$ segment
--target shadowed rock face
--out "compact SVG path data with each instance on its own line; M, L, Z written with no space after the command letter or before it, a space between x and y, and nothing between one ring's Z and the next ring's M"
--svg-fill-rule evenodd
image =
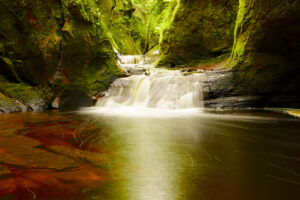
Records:
M22 94L22 90L26 94L27 89L36 91L44 103L36 108L29 105L32 110L36 110L46 108L54 96L59 96L63 95L65 90L70 90L74 89L83 91L88 97L108 87L109 83L113 81L119 73L115 60L113 50L107 32L104 27L96 1L80 1L74 0L68 1L64 0L60 1L56 0L45 1L41 0L29 1L7 1L5 0L0 2L0 73L6 78L1 78L0 85L0 92L8 98L19 99L22 103L27 105L27 102L19 98ZM6 86L9 82L13 89L8 92ZM14 92L18 88L18 94Z
M240 0L239 10L235 30L235 38L230 65L235 70L235 80L237 84L237 90L242 93L253 94L261 94L265 96L278 96L270 101L285 102L298 102L299 106L300 76L299 60L300 46L300 1L296 0L292 1L288 0L281 1L267 0Z
M235 22L238 5L238 0L220 0L216 1L206 0L202 0L198 1L194 0L178 0L173 9L173 15L170 20L169 26L163 31L161 38L160 47L162 55L160 60L159 65L171 64L175 65L188 63L192 60L201 60L209 58L214 58L230 51L233 41L233 33Z

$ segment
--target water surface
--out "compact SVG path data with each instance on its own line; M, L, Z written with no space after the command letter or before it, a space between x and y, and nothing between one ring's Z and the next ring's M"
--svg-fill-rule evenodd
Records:
M300 120L283 115L264 111L203 111L195 110L170 112L148 110L147 112L122 114L118 115L113 112L102 112L94 108L73 112L18 113L0 116L0 199L80 199L121 200L170 200L229 199L235 200L296 199L300 198Z

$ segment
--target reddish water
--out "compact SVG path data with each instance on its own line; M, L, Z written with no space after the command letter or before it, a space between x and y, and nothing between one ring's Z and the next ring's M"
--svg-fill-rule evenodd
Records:
M53 113L15 113L17 114L1 115L0 128L1 126L0 137L0 179L0 197L6 197L10 199L85 199L85 194L92 190L98 189L104 183L110 181L110 175L108 171L100 168L107 165L106 156L109 156L109 152L99 146L95 146L91 143L85 143L91 133L101 134L100 128L86 122L73 115L61 115Z
M16 199L20 200L39 199L57 199L150 200L167 200L230 199L235 200L244 199L300 199L300 120L270 113L237 113L228 115L222 114L206 114L169 118L151 118L135 117L131 118L102 116L73 113L47 112L49 113L18 113L0 116L0 199Z

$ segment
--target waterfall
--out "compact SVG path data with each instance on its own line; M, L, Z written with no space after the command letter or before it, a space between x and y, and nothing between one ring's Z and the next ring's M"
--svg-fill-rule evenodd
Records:
M106 95L98 100L96 106L104 108L118 109L125 108L140 108L163 109L172 110L198 108L203 107L203 99L201 83L202 78L202 74L197 74L197 73L185 76L178 70L155 69L151 63L154 59L139 55L118 55L118 63L123 70L132 70L132 68L140 72L125 78L120 78L114 81L108 91L106 91Z
M145 56L139 55L118 55L118 63L119 65L134 64L142 64L143 58Z

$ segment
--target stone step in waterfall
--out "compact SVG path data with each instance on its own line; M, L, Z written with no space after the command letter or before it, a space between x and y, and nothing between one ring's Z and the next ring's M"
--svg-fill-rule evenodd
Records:
M170 70L155 68L152 63L148 63L150 59L141 55L118 55L118 62L121 68L125 70L131 70L135 69L137 73L125 78L120 78L114 81L104 97L99 99L96 106L106 108L120 109L125 107L138 108L172 109L170 110L179 109L186 109L203 107L203 100L202 89L203 75L197 73L185 76L178 70Z

